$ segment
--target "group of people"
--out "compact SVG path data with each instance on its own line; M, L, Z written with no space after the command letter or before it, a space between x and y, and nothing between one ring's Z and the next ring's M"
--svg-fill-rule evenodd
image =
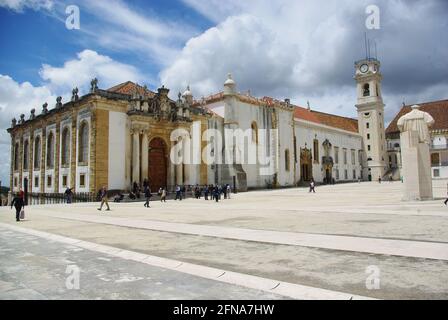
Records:
M232 190L229 184L224 185L214 185L198 186L200 185L193 186L189 186L189 190L191 191L193 197L197 199L201 199L203 195L204 200L214 200L218 203L222 198L226 199L230 199ZM185 193L187 189L185 186L176 185L175 190L176 195L175 200L181 200L185 197Z

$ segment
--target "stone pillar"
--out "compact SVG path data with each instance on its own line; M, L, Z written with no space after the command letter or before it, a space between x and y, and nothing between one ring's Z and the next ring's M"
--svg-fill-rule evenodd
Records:
M71 133L70 131L71 136L70 151L70 187L74 188L72 192L76 192L76 171L77 155L76 151L77 141L77 123L76 116L74 113L72 116Z
M132 165L133 163L132 170L132 184L135 182L140 182L140 149L139 132L137 131L133 131L132 136L133 145L132 152Z
M29 144L29 162L28 166L29 170L29 192L31 193L33 192L34 182L34 173L33 175L34 169L34 128L31 127L30 131Z
M182 163L177 164L175 165L176 175L176 184L181 185L183 185L184 181L183 180L183 160ZM180 162L179 161L179 156L180 155L176 154L176 163ZM180 140L176 143L182 143L182 140Z
M183 160L184 165L183 166L185 182L184 180L183 183L189 185L193 184L191 177L192 166L191 161L191 145L188 141L188 137L186 137L182 140Z
M40 173L41 171L40 183L40 187L41 193L45 193L46 181L46 154L47 144L46 129L44 126L42 129L42 133L41 154Z
M148 133L147 131L143 131L142 143L141 162L141 178L144 182L145 179L149 179L148 166L148 154L149 144L148 137Z
M59 182L60 162L60 123L58 122L56 123L55 138L55 147L54 151L55 155L54 164L54 191L55 193L59 193L59 188L60 180Z
M401 133L402 157L402 171L404 179L404 195L403 199L408 201L421 200L429 200L433 199L432 180L429 145L425 143L419 143L419 133L416 131L406 131Z

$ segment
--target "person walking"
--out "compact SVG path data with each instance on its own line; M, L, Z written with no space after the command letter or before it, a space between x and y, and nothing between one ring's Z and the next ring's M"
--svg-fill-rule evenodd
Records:
M21 195L16 195L13 199L11 203L11 210L13 207L14 206L16 210L16 221L19 222L20 220L21 211L24 209L24 201L22 197L19 196Z
M111 211L108 202L108 197L107 190L106 186L102 186L104 187L100 190L100 195L101 203L100 208L99 208L96 210L102 211L102 208L105 203L107 207L106 211Z
M380 175L378 179L379 184L381 184L382 180Z
M445 205L448 205L448 196L447 198L444 202ZM448 195L448 183L447 185L447 197Z
M161 192L161 202L166 202L166 198L167 194L166 188L163 188Z
M219 202L220 196L220 189L217 185L214 189L214 197L216 202Z
M229 184L226 185L227 193L227 198L230 199L231 199L231 188Z
M204 199L208 201L209 199L209 186L206 185L204 188Z
M67 204L71 204L72 203L72 199L73 195L72 188L67 187L64 193L66 198L66 202Z
M146 201L144 205L144 207L150 208L149 202L151 197L152 197L151 190L149 186L150 185L146 185L144 190L144 194L146 199Z
M176 193L175 200L180 200L181 202L182 198L182 194L181 187L178 185L176 185L175 191Z
M311 179L310 186L310 191L308 192L312 193L310 192L316 193L315 190L315 183L314 179Z

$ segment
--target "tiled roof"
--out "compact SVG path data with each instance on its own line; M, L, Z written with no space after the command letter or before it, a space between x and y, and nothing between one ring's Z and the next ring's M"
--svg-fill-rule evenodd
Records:
M132 95L137 91L138 94L143 96L144 95L150 98L152 98L157 94L153 92L137 84L130 81L125 82L108 89L107 91L109 91L123 94Z
M433 117L435 121L434 125L429 130L448 130L448 100L440 100L442 101L437 101L418 104L421 107L420 110L427 112ZM386 134L400 133L397 125L398 120L404 115L412 111L411 105L403 106L399 112L390 124L386 130Z
M301 107L296 107L294 111L294 116L295 118L320 124L352 132L358 133L358 121L355 119L340 116L309 110L305 108Z

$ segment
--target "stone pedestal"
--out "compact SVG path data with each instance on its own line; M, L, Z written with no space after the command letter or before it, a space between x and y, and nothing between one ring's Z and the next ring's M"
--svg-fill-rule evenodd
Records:
M431 168L429 145L426 143L419 142L419 133L416 131L406 131L401 133L402 159L402 173L404 181L404 191L403 200L407 201L422 200L429 200L433 199Z

